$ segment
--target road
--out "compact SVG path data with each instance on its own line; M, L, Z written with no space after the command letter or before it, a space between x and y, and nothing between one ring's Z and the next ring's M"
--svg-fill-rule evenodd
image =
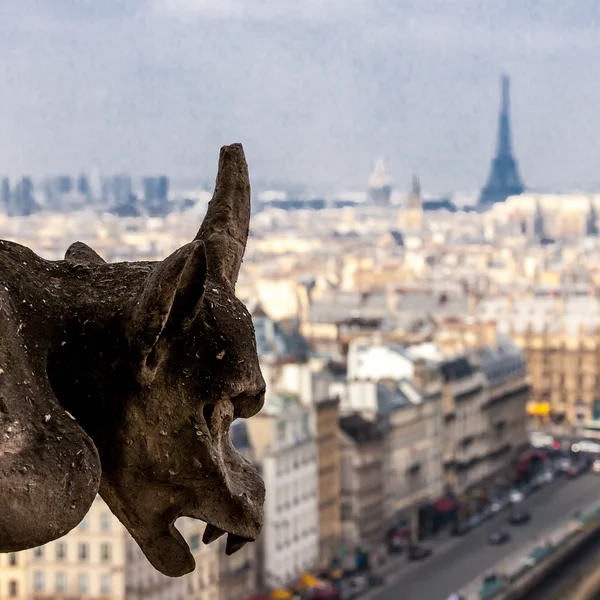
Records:
M534 541L554 524L558 525L573 514L600 499L600 476L588 473L573 481L559 480L537 491L521 503L519 507L530 510L532 517L531 522L524 526L514 527L506 524L507 515L506 511L480 526L467 535L443 546L440 552L434 553L433 557L421 564L415 563L399 568L397 574L388 576L386 588L370 592L364 600L397 600L404 597L413 600L443 600L473 580L489 571L497 563ZM502 546L490 546L487 540L489 533L499 528L507 529L512 535L510 542Z

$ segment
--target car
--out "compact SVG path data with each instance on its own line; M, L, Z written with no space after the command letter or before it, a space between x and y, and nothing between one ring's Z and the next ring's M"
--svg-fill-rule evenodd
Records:
M566 472L571 465L571 460L567 458L563 458L558 460L558 471L559 469L562 473Z
M451 530L451 535L456 537L466 535L471 530L471 526L467 519L466 520L455 523Z
M382 585L384 585L385 581L384 577L380 574L376 573L370 573L367 577L367 582L370 588L371 587L376 587Z
M547 469L543 474L543 478L546 484L547 483L551 483L554 481L555 477L553 472L549 469Z
M492 509L491 505L489 505L485 507L481 513L481 521L485 521L489 520L494 514L494 510L493 512Z
M431 556L432 552L431 548L426 547L422 546L412 546L409 547L407 556L409 560L414 561L418 561L423 560Z
M509 495L510 502L514 504L522 502L524 499L524 493L517 489L512 489Z
M502 530L498 531L494 531L489 534L488 540L491 545L500 545L505 543L510 540L510 535L506 532Z
M526 523L530 521L531 517L530 513L526 511L513 511L509 517L509 523L512 525L521 525Z
M468 519L469 524L472 528L476 527L481 523L482 519L482 515L480 514L474 514Z

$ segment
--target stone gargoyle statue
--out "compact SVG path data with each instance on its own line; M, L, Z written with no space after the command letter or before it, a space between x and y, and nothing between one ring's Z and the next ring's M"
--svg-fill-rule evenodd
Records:
M98 492L127 529L155 569L175 578L195 570L195 562L187 544L173 524L182 515L207 522L203 541L208 544L228 532L226 554L231 554L258 537L263 523L264 484L255 468L236 451L230 442L229 427L235 418L252 418L264 404L265 385L259 365L251 315L233 293L250 229L250 182L242 145L236 144L221 148L215 192L196 238L160 262L106 263L93 249L78 241L69 247L63 261L46 261L16 242L0 241L0 552L18 551L42 545L66 534L83 519Z

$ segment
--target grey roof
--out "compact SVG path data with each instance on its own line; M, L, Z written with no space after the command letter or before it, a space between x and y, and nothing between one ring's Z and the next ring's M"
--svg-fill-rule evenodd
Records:
M498 345L494 347L488 346L473 352L472 358L480 364L487 379L492 383L497 383L515 373L518 372L525 376L526 370L526 365L522 351L506 336L498 336Z
M418 391L405 379L400 381L380 381L377 385L377 393L378 413L382 415L387 415L398 409L419 404L422 399Z
M367 295L362 295L358 292L342 292L332 293L328 299L320 299L313 302L310 309L310 321L315 322L322 322L333 323L342 321L352 317L360 316L364 318L385 318L396 321L409 322L429 314L439 317L458 316L466 315L468 308L468 300L465 294L411 290L398 295L398 300L393 310L389 308L385 292L380 291Z
M552 331L558 331L563 325L568 333L577 334L581 326L587 332L600 326L600 303L590 296L574 296L561 299L551 296L537 296L532 298L519 299L509 304L505 299L497 298L489 298L482 301L478 307L477 316L482 320L498 322L500 331L507 332L512 328L519 332L523 332L530 328L535 332Z

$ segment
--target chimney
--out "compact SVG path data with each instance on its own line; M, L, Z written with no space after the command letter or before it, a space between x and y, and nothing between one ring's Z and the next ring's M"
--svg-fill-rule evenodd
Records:
M468 311L468 316L474 316L478 306L480 299L480 295L475 291L470 289L467 291Z
M396 291L393 287L389 286L385 289L386 308L389 313L395 313L398 306L398 295Z
M414 362L414 369L412 383L415 388L422 393L424 392L425 384L425 362L423 359L419 359Z

